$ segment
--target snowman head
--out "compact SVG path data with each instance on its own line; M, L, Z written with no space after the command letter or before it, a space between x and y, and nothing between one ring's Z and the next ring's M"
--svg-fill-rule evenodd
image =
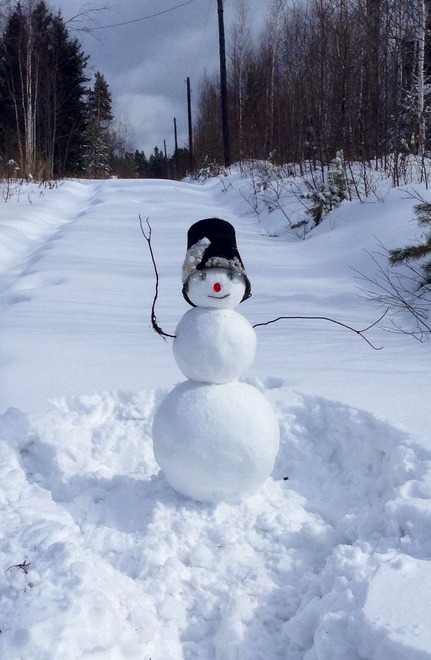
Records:
M190 227L187 237L187 251L182 270L183 290L183 296L190 305L204 307L233 308L251 296L251 287L243 264L237 248L234 228L229 222L216 218L210 218L198 222Z
M232 269L226 268L213 268L198 269L189 276L187 283L186 300L195 307L220 308L227 308L232 309L238 305L243 299L246 291L246 284L244 275Z

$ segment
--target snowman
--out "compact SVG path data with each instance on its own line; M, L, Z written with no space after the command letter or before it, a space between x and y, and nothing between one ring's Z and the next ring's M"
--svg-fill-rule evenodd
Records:
M178 493L202 502L237 502L256 493L271 473L279 447L279 426L272 407L263 394L252 386L240 381L255 359L256 337L253 326L234 308L251 296L251 287L237 248L234 227L224 219L212 218L198 221L188 231L187 250L182 272L184 298L191 305L178 324L173 342L173 354L179 368L187 379L176 386L165 398L156 411L153 426L153 440L155 457L167 481Z

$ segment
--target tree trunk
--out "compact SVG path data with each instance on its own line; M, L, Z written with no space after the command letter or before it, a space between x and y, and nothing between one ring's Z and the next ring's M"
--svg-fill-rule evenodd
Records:
M417 69L417 105L418 127L418 155L423 159L425 152L426 130L426 123L424 109L424 77L425 59L426 11L425 0L418 0L418 29L417 36L418 46Z

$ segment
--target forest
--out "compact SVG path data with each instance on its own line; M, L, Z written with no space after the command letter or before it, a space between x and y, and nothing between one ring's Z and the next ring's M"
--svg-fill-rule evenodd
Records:
M24 178L48 179L83 173L92 174L100 173L103 168L103 155L107 148L106 124L112 119L108 86L102 74L97 73L92 88L85 71L88 59L77 40L71 39L60 14L53 15L44 2L30 1L24 4L19 3L3 17L3 28L0 43L0 154L3 177L18 176Z
M70 36L68 28L59 12L54 14L44 1L28 0L10 7L10 3L0 3L3 12L0 17L0 176L4 179L19 178L23 179L50 180L68 176L96 178L111 176L130 177L164 177L169 175L169 159L156 147L148 159L143 152L133 149L130 138L130 127L121 119L113 116L112 99L108 83L103 74L97 70L93 77L87 74L88 57L83 51L78 40Z
M227 91L229 154L227 163L224 143L226 126L222 126L220 107L220 72L206 73L200 81L193 108L193 161L195 171L207 166L261 160L304 170L324 170L338 157L344 164L360 163L384 169L396 186L402 181L408 155L414 155L422 168L422 178L426 178L430 143L431 84L430 0L270 0L263 30L255 31L247 0L236 0L236 12L232 24L226 26ZM102 73L87 74L88 58L77 39L71 37L60 12L54 14L44 1L26 0L18 4L5 3L0 20L0 175L49 180L66 176L183 177L190 168L191 157L184 147L171 155L156 146L149 158L131 144L126 125L113 116L110 86Z
M430 80L431 66L429 32L429 0L305 0L298 2L275 0L270 4L264 28L260 35L254 35L247 0L238 0L236 19L229 31L227 53L227 94L229 113L230 157L232 163L244 159L269 159L276 163L311 164L313 168L329 163L341 151L346 162L374 162L390 172L397 186L406 155L413 154L425 159L430 148ZM201 80L195 130L194 128L196 161L223 162L223 150L219 104L219 77L215 73Z

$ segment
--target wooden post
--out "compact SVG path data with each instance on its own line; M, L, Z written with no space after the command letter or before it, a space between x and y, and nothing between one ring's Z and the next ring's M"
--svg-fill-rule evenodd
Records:
M174 126L174 178L178 177L179 168L178 167L178 143L177 128L177 124L175 116L173 120Z
M167 155L167 150L166 141L165 139L163 140L164 146L164 153L166 168L166 172L167 178L170 178L170 162Z
M173 120L174 126L174 143L175 153L178 149L178 145L177 132L177 125L175 116Z
M190 83L190 79L191 78L187 77L187 94L188 116L188 124L189 146L189 167L191 173L194 168L193 146L192 125L191 97Z

